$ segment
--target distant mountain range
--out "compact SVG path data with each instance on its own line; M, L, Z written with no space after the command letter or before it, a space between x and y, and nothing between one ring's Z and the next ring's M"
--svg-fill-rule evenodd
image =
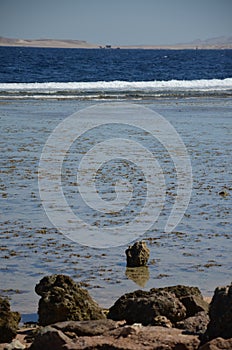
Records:
M192 44L199 45L231 45L232 43L232 36L228 37L224 36L220 36L218 37L210 38L205 40L197 39L193 41L192 40Z
M93 45L85 41L79 40L73 40L41 39L20 39L10 38L0 37L0 46L15 46L36 47L44 47L65 48L95 48L99 46L97 45Z
M115 46L111 45L101 46L96 44L92 44L82 40L72 40L50 39L20 39L0 37L0 46L11 46L34 47L69 48L108 48L119 48L123 49L124 48L131 49L135 48L148 49L232 49L232 36L229 37L221 36L220 37L210 38L205 40L197 39L191 42L187 43L180 43L173 45L129 45Z

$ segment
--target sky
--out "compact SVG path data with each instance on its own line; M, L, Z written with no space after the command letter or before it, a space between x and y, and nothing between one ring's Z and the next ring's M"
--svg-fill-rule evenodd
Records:
M39 38L84 40L94 44L104 45L108 44L115 45L163 45L189 42L196 39L204 39L221 36L232 36L232 0L0 0L0 36L12 38L37 39Z

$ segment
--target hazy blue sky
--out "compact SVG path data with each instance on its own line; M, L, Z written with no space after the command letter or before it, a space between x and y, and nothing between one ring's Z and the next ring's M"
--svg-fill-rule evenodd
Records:
M22 38L42 38L77 39L99 44L171 44L181 42L187 42L198 38L203 39L222 35L227 36L232 35L232 0L0 0L0 36Z

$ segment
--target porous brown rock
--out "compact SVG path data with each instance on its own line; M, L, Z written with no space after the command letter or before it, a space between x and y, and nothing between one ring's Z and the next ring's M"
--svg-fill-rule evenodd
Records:
M16 336L18 328L18 325L20 321L21 317L19 313L17 312L12 312L10 309L10 304L8 300L8 299L0 297L0 343L4 343L11 342L12 339Z
M177 286L172 286L161 288L159 289L161 290L165 290L172 293L182 302L186 309L186 317L190 317L195 315L200 312L203 311L207 313L209 309L209 304L204 300L202 295L198 287L181 285L175 285Z
M170 320L173 325L178 327L178 322L202 312L207 315L209 304L205 302L198 287L192 287L181 285L176 286L173 286L161 288L153 288L149 291L143 291L139 290L131 293L126 294L119 298L113 306L109 310L108 318L115 320L121 320L125 319L129 324L136 322L142 323L144 325L157 325L157 316L163 316L167 318L167 324L170 325ZM196 322L198 321L202 323L202 333L206 322L206 316L204 318L204 322L198 317L195 321L195 328L197 328ZM183 328L183 324L179 324L179 327Z
M207 328L207 326L209 322L209 315L205 311L201 311L194 316L189 317L181 321L176 323L176 327L184 330L192 334L195 334L201 336L204 334Z
M199 350L231 350L232 348L232 338L230 339L224 339L219 337L214 339L199 347Z
M150 251L147 246L145 242L141 241L134 243L134 245L133 246L129 246L127 250L125 251L127 259L127 267L135 267L146 266L148 262L150 254Z
M39 320L39 324L43 326L58 322L70 320L78 321L81 320L93 320L105 318L105 316L102 310L85 289L79 287L69 276L63 275L52 275L44 277L36 286L35 290L37 294L41 296L38 309Z
M147 325L154 325L154 319L158 316L164 316L173 323L175 323L185 318L186 316L186 310L184 306L174 294L163 290L153 289L149 291L138 290L132 293L128 293L119 298L115 303L109 310L107 317L116 321L122 320L126 320L127 324L140 323L146 326Z
M210 305L209 312L210 321L207 328L206 332L203 338L203 341L206 342L215 338L219 337L227 339L232 338L232 284L230 285L216 288Z

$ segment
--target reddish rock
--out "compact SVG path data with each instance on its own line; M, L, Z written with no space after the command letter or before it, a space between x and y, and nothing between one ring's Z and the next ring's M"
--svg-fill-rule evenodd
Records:
M64 333L74 334L77 336L91 336L100 335L110 331L117 328L123 324L125 324L125 322L116 322L112 320L104 319L100 320L86 321L78 321L80 322L72 321L60 322L52 325L52 327L63 332Z
M83 325L80 326L79 322L73 322L69 325L60 324L46 327L39 333L29 350L94 350L92 349L105 350L107 349L116 350L197 350L199 345L199 340L197 336L189 335L184 334L180 329L151 326L145 327L140 324L128 325L120 326L117 322L109 321L109 320L103 324L102 334L86 336L76 336L72 333L68 332L64 333L60 330L54 328L59 327L63 329L80 329ZM91 321L87 321L84 325L85 329L89 329L94 328ZM107 326L107 322L109 322L109 327Z
M59 350L67 348L67 346L72 345L72 340L62 332L49 326L47 326L42 329L36 337L29 349L32 350Z
M232 348L232 338L230 339L225 339L218 337L208 342L202 346L200 346L199 350L231 350Z

